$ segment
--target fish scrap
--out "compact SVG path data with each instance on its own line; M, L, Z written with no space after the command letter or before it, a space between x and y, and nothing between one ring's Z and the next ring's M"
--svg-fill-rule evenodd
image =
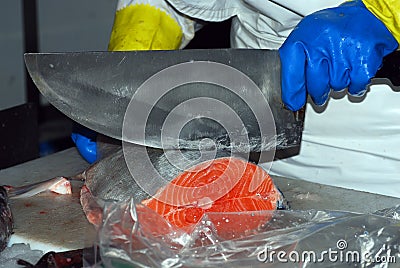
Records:
M0 186L0 251L3 251L7 245L11 235L13 231L13 217L9 204L9 198L7 192L7 191L4 187Z

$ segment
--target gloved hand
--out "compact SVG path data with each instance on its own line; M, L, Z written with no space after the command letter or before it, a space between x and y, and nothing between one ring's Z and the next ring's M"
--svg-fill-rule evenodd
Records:
M366 91L366 87L381 65L383 57L398 48L398 43L386 26L373 14L366 7L362 1L352 1L335 8L322 10L305 17L292 32L279 50L281 59L282 71L282 99L287 108L295 111L300 109L306 102L308 92L315 104L322 105L327 101L331 89L338 91L348 88L348 94L361 96Z
M85 128L81 126L74 126L73 132L71 135L71 137L77 148L79 152L84 159L91 164L97 160L97 150L96 139L97 133L89 129Z

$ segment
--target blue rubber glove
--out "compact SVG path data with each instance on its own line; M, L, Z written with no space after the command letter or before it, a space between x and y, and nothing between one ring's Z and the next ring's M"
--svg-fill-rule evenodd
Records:
M335 8L322 10L305 17L292 32L279 50L282 64L282 99L286 107L294 111L298 110L305 105L308 92L315 104L322 105L327 101L331 89L338 91L348 88L348 94L360 96L365 93L366 87L381 65L384 56L395 50L398 46L397 41L382 22L369 11L361 1L352 1Z
M89 129L82 127L75 127L72 134L71 133L71 137L77 148L79 152L84 159L91 164L97 160L97 150L96 139L97 133Z

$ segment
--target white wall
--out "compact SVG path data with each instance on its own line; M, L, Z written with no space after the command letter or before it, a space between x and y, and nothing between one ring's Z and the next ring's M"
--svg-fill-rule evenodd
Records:
M85 51L98 51L107 50L108 41L110 34L114 16L117 0L37 0L38 10L39 52L48 52ZM0 110L18 105L26 102L23 54L23 24L21 0L13 0L11 1L4 1L0 10Z

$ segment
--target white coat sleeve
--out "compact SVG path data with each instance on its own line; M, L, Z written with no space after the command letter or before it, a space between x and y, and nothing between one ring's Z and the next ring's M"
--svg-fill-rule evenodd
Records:
M113 51L122 50L148 50L163 49L161 50L184 48L194 36L196 25L195 21L177 11L167 2L163 0L119 0L115 16L109 44L109 50Z

